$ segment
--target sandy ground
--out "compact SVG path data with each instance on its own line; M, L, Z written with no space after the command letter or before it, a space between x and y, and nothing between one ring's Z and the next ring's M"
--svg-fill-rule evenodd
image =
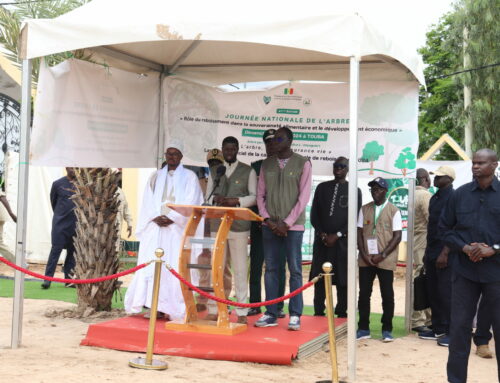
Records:
M331 378L330 354L322 351L309 358L296 361L290 366L279 366L193 359L179 357L161 356L156 357L169 363L169 369L165 371L144 371L128 367L128 361L139 354L79 346L81 339L85 336L89 323L81 320L47 315L51 312L75 308L74 304L47 300L24 300L24 319L22 348L10 349L12 298L0 298L0 374L2 382L65 382L135 382L154 379L159 381L204 383L219 382L312 382ZM386 382L430 383L446 382L445 367L448 352L446 348L438 347L435 342L420 340L413 334L386 344L376 339L365 340L358 343L357 362L357 382L375 383ZM496 382L497 376L495 359L484 360L471 353L469 365L469 383ZM347 374L347 347L345 341L340 341L337 348L340 377L345 379ZM396 303L396 315L402 315L404 310L404 281L400 277L395 281ZM377 286L375 287L372 305L374 311L380 311L380 299ZM312 304L312 289L305 293L305 304ZM9 275L9 271L2 264L0 274Z

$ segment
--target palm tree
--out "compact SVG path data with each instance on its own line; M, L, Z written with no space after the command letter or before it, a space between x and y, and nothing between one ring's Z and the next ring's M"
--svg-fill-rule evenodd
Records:
M118 235L118 229L116 225L116 218L119 202L116 196L117 181L117 174L109 169L79 169L76 173L75 185L76 191L73 197L77 219L76 236L74 240L76 261L75 274L76 279L96 278L118 272L119 262L116 246ZM0 6L0 43L5 49L7 58L16 65L21 66L18 56L19 40L22 20L29 18L54 18L70 11L90 1L91 0L51 0L47 1L17 0L16 5ZM117 280L111 280L94 284L77 285L78 300L78 312L84 315L93 311L110 310L113 294L117 287ZM50 67L71 57L90 60L90 56L85 56L82 51L73 51L45 57L45 61ZM38 78L40 59L34 59L33 64L33 83L35 87Z
M39 18L54 18L70 11L90 1L91 0L56 0L44 1L18 0L14 5L0 6L0 42L6 50L5 56L16 65L21 65L18 56L19 40L22 20L30 18L32 19ZM47 64L52 66L65 60L72 57L89 59L89 56L84 56L83 51L76 51L74 52L67 52L45 57ZM40 60L36 58L33 62L33 80L34 84L38 78Z
M77 217L76 234L74 239L76 264L75 269L75 279L90 279L118 273L119 263L118 253L116 245L118 238L118 224L116 219L120 202L116 196L119 174L107 168L80 168L75 171L76 176L73 182L76 190L72 198L75 204L75 212ZM78 312L84 315L90 314L94 311L110 311L113 295L118 286L117 280L110 280L93 284L77 284L78 304Z

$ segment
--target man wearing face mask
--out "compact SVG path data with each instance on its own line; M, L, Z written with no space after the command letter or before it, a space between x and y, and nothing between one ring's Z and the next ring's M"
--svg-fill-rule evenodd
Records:
M375 277L379 280L382 302L383 314L381 319L382 325L382 339L385 343L394 341L392 334L392 321L394 314L394 291L393 287L394 273L397 264L398 246L401 240L402 230L402 221L399 209L387 200L388 183L385 179L378 177L369 183L371 194L374 201L362 206L358 219L359 279L359 298L358 302L359 316L357 339L371 339L369 323L371 294Z
M257 177L255 171L248 165L238 161L237 156L239 148L238 140L234 137L228 136L222 141L222 152L226 169L225 174L220 177L219 184L214 188L214 173L210 176L207 187L207 193L213 193L212 204L218 206L247 208L256 205ZM232 224L226 241L224 259L224 291L227 298L231 291L231 266L233 271L236 297L238 302L246 303L248 298L248 240L250 233L250 221L243 221L235 220ZM211 300L208 303L208 311L207 320L217 320L217 307L215 302ZM243 324L247 323L247 309L238 307L236 311L238 317L237 322ZM215 232L213 225L210 231Z
M337 299L337 304L335 308L335 313L338 317L347 318L347 231L348 209L348 183L346 179L349 168L349 160L344 157L338 157L333 165L334 180L321 183L316 187L310 215L311 223L315 230L315 236L313 248L313 256L309 281L324 271L322 269L323 262L330 262L333 266L333 275L332 282L336 285ZM322 283L315 283L314 288L314 316L325 316L325 289ZM362 195L358 187L358 212L362 204Z

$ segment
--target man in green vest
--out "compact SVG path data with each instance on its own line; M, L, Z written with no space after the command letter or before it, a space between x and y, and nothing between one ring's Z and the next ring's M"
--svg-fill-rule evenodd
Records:
M255 171L248 165L238 161L237 156L239 148L238 140L234 137L228 136L222 141L222 152L224 159L225 173L220 177L221 172L212 171L208 181L207 190L207 197L213 192L212 204L217 206L236 207L248 208L256 204L257 177ZM227 239L225 247L224 289L227 298L231 291L231 266L233 272L236 298L238 302L246 303L248 298L248 285L247 281L248 273L248 240L250 233L250 221L233 221ZM217 320L217 310L215 302L211 300L208 303L208 311L207 320ZM238 316L238 323L247 324L247 308L235 308ZM215 232L215 226L210 231Z
M397 265L398 247L401 240L402 228L402 221L399 209L387 200L388 183L385 179L378 177L368 183L373 201L361 207L358 220L359 278L359 297L358 301L359 317L357 336L357 340L370 338L369 318L370 314L370 302L374 279L378 278L381 290L383 314L381 319L382 325L382 339L385 343L394 341L392 334L392 321L394 314L394 292L393 287L394 271Z
M224 159L221 149L215 148L208 151L207 156L207 163L211 174L215 170L220 166L223 165ZM211 265L211 250L208 248L204 248L197 259L199 265ZM209 270L199 269L199 286L209 286L211 278L211 271ZM202 295L198 295L196 299L196 307L198 312L206 311L207 307L208 298ZM210 237L210 219L205 219L205 224L204 233L205 237ZM205 183L202 187L205 196L206 195L207 183Z
M261 302L261 283L264 260L264 254L262 234L262 226L261 222L252 221L250 237L251 238L250 257L250 272L249 277L250 303L256 303ZM274 153L274 145L272 141L276 133L276 129L268 129L263 134L263 139L266 151L266 158L271 157ZM283 297L286 283L286 258L283 254L278 270L279 274L279 282L278 295ZM257 177L259 177L261 167L264 159L262 159L251 163L252 168L256 171ZM284 302L278 302L278 318L283 318L286 316L283 310ZM248 316L257 315L261 313L261 307L255 307L248 310ZM251 209L258 214L258 208L255 206Z
M276 154L263 161L258 184L257 201L260 215L264 218L263 230L264 254L266 268L265 273L266 301L278 298L278 286L280 257L286 256L290 274L290 291L296 290L302 286L302 257L301 250L305 219L305 209L310 196L312 177L312 167L309 159L295 153L291 149L293 138L293 132L287 127L282 127L277 131L273 140ZM303 309L303 299L301 293L290 299L288 330L300 330L300 319ZM266 306L266 313L255 323L255 327L266 327L277 326L278 309L276 304Z

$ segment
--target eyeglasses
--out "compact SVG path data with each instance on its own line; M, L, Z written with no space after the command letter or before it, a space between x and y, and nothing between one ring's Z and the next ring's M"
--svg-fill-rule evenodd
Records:
M333 165L334 169L344 169L348 167L348 165L346 164L338 163L337 165L337 163Z

